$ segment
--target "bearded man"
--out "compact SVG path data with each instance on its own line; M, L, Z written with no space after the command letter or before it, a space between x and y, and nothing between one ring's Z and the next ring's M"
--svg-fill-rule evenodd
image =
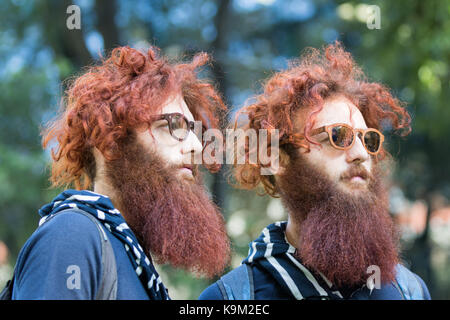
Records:
M261 175L261 169L269 169L260 163L235 165L234 176L241 188L253 189L261 185L270 196L279 196L288 214L288 221L271 224L263 230L259 238L250 243L249 255L240 266L224 276L201 294L200 299L430 299L427 287L419 277L400 264L398 234L388 212L387 153L383 146L382 126L390 126L404 134L410 131L410 117L402 104L389 93L388 89L378 83L368 82L349 54L339 42L320 51L312 49L287 70L276 74L268 80L262 93L253 105L245 107L243 112L248 118L243 128L258 133L262 128L271 131L278 128L279 140L279 169L271 168L273 175ZM247 149L247 158L251 158L252 148Z
M127 47L113 49L111 56L79 77L70 85L61 115L45 129L43 141L44 148L51 145L53 158L51 181L55 187L72 185L76 188L65 190L51 202L40 209L40 226L27 241L19 255L11 288L12 299L146 299L163 300L171 298L152 262L168 264L210 277L221 273L229 260L230 250L222 216L209 197L202 183L198 167L191 160L203 152L203 146L194 132L195 124L205 128L218 126L219 118L225 107L220 97L211 84L198 78L195 70L209 61L207 54L197 54L190 63L170 63L153 48L146 53Z

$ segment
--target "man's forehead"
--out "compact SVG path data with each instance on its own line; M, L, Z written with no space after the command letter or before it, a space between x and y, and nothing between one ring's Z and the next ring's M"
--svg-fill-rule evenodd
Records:
M181 95L177 95L168 99L167 101L161 109L160 112L161 114L170 113L180 113L184 115L188 120L192 121L195 119L194 118L185 101Z
M318 128L323 126L332 124L337 123L345 123L355 128L360 128L364 129L368 127L367 126L363 116L359 110L351 101L344 97L340 96L325 100L323 108L320 112L316 114L314 122L313 128ZM302 129L304 128L304 124L307 118L310 114L311 110L306 111L308 112L303 112L301 122Z

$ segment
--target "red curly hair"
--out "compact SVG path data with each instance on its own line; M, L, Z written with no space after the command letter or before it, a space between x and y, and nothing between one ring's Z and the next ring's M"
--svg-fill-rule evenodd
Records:
M62 186L67 187L72 186L79 190L91 187L95 174L95 161L92 151L95 146L102 153L106 160L110 161L120 157L120 142L130 134L130 130L150 123L150 116L158 112L167 100L177 94L181 94L195 119L202 121L205 128L218 127L222 112L226 109L221 97L212 84L198 78L195 70L209 61L209 56L205 53L196 54L190 63L171 63L165 58L159 56L159 49L152 47L145 53L129 47L114 48L109 58L103 59L100 65L91 67L83 74L71 82L66 92L59 116L45 127L42 133L43 137L42 144L45 149L56 138L57 147L51 149L52 160L52 170L50 180L54 187ZM213 171L218 168L208 168Z
M289 159L289 151L302 147L309 150L310 143L319 144L310 137L316 116L322 109L325 100L337 95L343 96L350 100L361 112L368 126L380 130L388 122L400 135L406 135L411 131L410 124L411 119L402 102L392 96L388 88L379 83L368 81L361 69L357 66L349 52L345 51L343 47L338 41L320 50L310 48L298 59L291 62L290 67L286 70L275 74L265 82L263 93L255 97L255 103L241 109L237 114L234 128L240 127L244 130L253 129L257 132L261 129L268 129L270 142L270 129L279 129L280 161L282 167ZM261 175L261 162L256 164L248 163L241 165L235 165L232 173L237 186L246 189L252 189L262 185L264 192L272 196L277 196L274 177L269 175ZM297 131L295 119L301 110L306 110L305 125L303 133ZM377 156L377 160L383 159L388 153L383 148ZM243 122L239 119L243 113L249 119ZM258 151L246 149L246 158L250 158L249 153Z

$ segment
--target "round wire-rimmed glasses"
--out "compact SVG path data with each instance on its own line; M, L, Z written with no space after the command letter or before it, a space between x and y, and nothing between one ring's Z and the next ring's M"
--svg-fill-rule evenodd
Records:
M166 114L155 115L151 117L153 121L166 120L168 124L169 131L172 137L179 141L184 141L188 136L190 130L195 134L195 121L189 121L183 114L179 113L164 113Z

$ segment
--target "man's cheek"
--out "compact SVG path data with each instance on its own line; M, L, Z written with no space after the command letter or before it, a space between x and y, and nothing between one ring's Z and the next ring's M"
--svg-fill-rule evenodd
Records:
M165 162L169 165L173 165L177 166L181 164L182 163L181 152L174 148L166 146L159 146L156 151Z

